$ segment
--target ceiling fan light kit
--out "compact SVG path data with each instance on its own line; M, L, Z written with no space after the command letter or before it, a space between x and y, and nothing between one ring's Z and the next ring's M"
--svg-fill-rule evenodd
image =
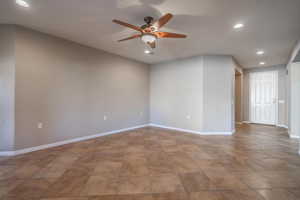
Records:
M150 43L155 42L157 38L156 36L152 34L146 34L148 33L144 34L141 36L141 40L145 43L147 44Z
M188 37L186 35L174 33L164 32L159 31L159 29L165 25L173 16L172 14L168 13L153 23L154 19L152 17L148 16L144 18L145 24L140 27L118 20L113 19L113 22L126 27L134 30L140 32L140 33L117 41L121 42L132 39L139 38L147 45L153 49L157 46L156 45L157 39L162 38L184 38Z

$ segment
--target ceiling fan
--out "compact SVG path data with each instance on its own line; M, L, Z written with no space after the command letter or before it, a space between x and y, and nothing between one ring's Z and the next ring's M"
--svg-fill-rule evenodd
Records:
M147 24L141 26L141 27L129 24L125 22L118 20L114 19L113 22L126 27L130 28L139 32L141 32L140 33L117 41L122 42L128 40L137 38L141 38L142 41L148 45L153 49L156 47L156 40L159 38L186 38L187 36L183 34L164 32L159 31L159 29L165 25L173 16L173 15L169 13L156 20L158 21L152 22L154 21L153 17L148 16L144 18L145 23Z

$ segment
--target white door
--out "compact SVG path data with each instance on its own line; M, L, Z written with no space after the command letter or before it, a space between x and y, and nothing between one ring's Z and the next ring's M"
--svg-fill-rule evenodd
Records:
M251 122L264 124L275 125L277 122L277 86L278 88L277 81L278 75L277 71L269 71L267 72L258 72L250 73L250 118Z

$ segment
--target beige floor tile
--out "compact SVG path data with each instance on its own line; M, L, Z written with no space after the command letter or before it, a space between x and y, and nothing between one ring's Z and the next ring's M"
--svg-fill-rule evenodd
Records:
M289 139L285 129L267 126L255 125L243 125L236 128L237 132L231 136L204 136L150 127L113 135L98 138L8 158L0 158L0 200L48 200L169 200L194 200L198 199L227 200L242 200L293 199L300 199L300 158L298 154L298 141Z
M9 192L7 196L10 196L17 199L19 198L22 199L37 199L43 196L49 187L52 183L51 181L44 179L34 179L25 181L21 184L19 184L19 185Z
M171 200L169 199L174 200L188 200L189 198L189 197L186 193L182 192L178 192L174 193L167 193L153 194L152 197L153 195L153 200Z
M80 196L81 192L86 184L89 177L87 176L78 177L64 176L63 174L63 176L56 180L49 188L45 196L48 197L73 197Z
M6 195L12 190L16 187L24 182L23 180L9 179L8 180L4 180L0 181L0 198Z
M39 200L89 200L88 197L64 197L60 198L45 198Z
M264 200L264 198L255 191L251 190L235 190L233 191L223 191L222 194L225 198L225 200Z
M208 190L215 187L212 182L204 173L200 172L196 172L194 173L190 173L180 174L180 178L183 184L186 191L189 192L195 192L199 191Z
M265 200L298 200L298 197L292 193L290 192L286 189L270 189L268 190L258 190L257 192L262 196L263 196Z
M239 178L228 172L223 170L215 170L211 169L213 170L204 170L204 172L208 177L210 179L212 184L212 188L210 189L225 190L243 190L248 189L250 188L239 179Z
M200 192L193 192L189 194L189 200L225 200L224 196L220 193L222 192L216 191L202 191Z
M83 189L81 192L81 196L87 196L106 195L112 195L117 194L118 184L119 184L116 179L108 179L104 178L101 176L91 176L87 182L86 185L82 185Z
M118 187L118 194L132 194L147 193L151 193L151 177L149 176L143 176L139 177L125 177L121 178Z
M174 174L162 174L164 175L156 176L152 176L151 179L151 193L166 193L179 192L183 192L184 190L184 188L178 176Z
M240 180L251 188L254 189L265 189L272 188L272 186L269 180L262 175L261 173L253 172L249 173L245 172L238 172L233 174L240 179Z

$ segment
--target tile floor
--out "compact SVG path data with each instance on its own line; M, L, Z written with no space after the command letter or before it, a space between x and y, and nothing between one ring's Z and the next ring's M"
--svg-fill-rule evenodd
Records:
M285 129L267 126L251 125L241 125L233 136L203 136L155 128L144 128L136 130L71 144L9 158L0 158L0 200L170 200L300 200L300 157L298 153L298 141L294 139L289 139Z

